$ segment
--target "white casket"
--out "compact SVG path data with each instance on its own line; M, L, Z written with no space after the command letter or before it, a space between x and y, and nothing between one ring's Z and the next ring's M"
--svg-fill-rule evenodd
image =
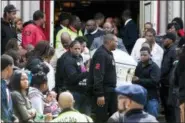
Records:
M125 85L129 84L133 84L131 83L132 79L133 75L134 75L137 64L137 62L127 53L121 50L117 49L114 51L113 52L114 57L116 64L117 80L117 86ZM91 59L94 53L95 53L96 49L94 49L94 50L90 52L91 56Z

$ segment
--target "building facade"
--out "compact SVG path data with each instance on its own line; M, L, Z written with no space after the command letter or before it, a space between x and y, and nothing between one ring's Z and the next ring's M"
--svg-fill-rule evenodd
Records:
M155 28L157 32L157 34L162 35L166 32L166 27L169 22L171 22L174 17L180 17L184 20L182 21L185 22L185 12L184 14L185 8L185 1L164 1L158 0L154 1L150 0L142 0L144 1L140 1L140 14L139 23L140 30L143 30L144 24L146 22L152 22L154 26L154 30ZM26 1L8 0L6 1L1 1L1 15L3 15L3 11L4 7L8 4L12 4L16 6L16 7L19 11L17 12L17 16L21 17L23 20L25 22L32 19L33 12L40 9L44 11L45 13L46 23L44 27L46 35L50 41L51 43L51 45L53 45L53 41L54 23L54 0L50 0Z
M185 12L184 14L185 8L185 1L167 1L155 0L157 1L143 0L145 1L140 1L140 30L142 26L143 27L144 27L144 23L147 22L152 22L157 32L157 34L161 35L165 34L166 30L166 28L167 24L171 22L175 17L181 17L184 23L184 28L185 26Z
M54 24L53 22L54 18L55 17L50 15L54 15L54 1L52 0L34 0L36 1L29 0L31 1L25 0L26 1L22 0L18 1L19 0L7 0L5 1L1 1L1 18L3 14L4 7L9 4L13 4L18 10L17 13L17 17L20 17L23 21L24 22L28 21L33 19L33 13L37 10L42 10L45 14L46 23L45 23L44 27L44 31L47 38L50 42L51 45L53 45L53 35L54 29L53 31Z

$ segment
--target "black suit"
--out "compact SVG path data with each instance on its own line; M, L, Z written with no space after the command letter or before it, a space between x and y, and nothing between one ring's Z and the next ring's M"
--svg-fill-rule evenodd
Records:
M139 37L138 32L138 30L136 25L134 21L132 20L128 22L120 31L120 35L123 40L123 42L125 46L126 47L129 54L131 54L131 52L136 41Z

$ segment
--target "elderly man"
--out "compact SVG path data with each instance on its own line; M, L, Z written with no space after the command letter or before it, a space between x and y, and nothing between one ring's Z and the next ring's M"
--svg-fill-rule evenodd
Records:
M103 43L103 41L104 35L101 36L96 38L95 38L91 46L90 50L96 49L100 47ZM107 23L104 23L103 28L104 32L106 33L104 34L112 33L113 35L114 30L113 25L109 22L105 22ZM122 50L126 52L127 52L127 51L123 43L122 39L118 38L118 44L117 48Z
M64 123L68 122L71 123L76 122L74 123L79 122L93 122L92 119L84 114L82 114L74 109L73 107L74 103L75 102L73 97L71 93L69 92L62 92L59 97L59 106L61 107L62 111L58 117L51 122L66 122Z
M70 36L69 33L65 32L64 31L61 35L61 46L55 50L55 53L53 57L50 62L53 68L56 69L57 60L67 51L69 45L72 41Z
M118 107L119 111L124 112L124 116L120 117L119 117L115 118L115 114L110 118L109 118L108 122L114 122L116 121L126 123L135 122L139 123L144 122L158 122L155 117L145 112L144 111L144 106L147 101L147 93L146 89L139 85L133 84L131 85L127 85L121 86L116 88L116 92L118 93ZM120 119L118 120L117 118L118 118Z

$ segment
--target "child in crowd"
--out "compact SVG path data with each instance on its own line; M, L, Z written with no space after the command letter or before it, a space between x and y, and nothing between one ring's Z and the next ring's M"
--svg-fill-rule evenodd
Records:
M45 99L46 103L44 107L44 114L51 113L52 113L53 116L58 116L58 115L60 112L61 111L58 105L58 103L56 99L57 95L56 92L52 91L49 91L46 95L46 101Z

